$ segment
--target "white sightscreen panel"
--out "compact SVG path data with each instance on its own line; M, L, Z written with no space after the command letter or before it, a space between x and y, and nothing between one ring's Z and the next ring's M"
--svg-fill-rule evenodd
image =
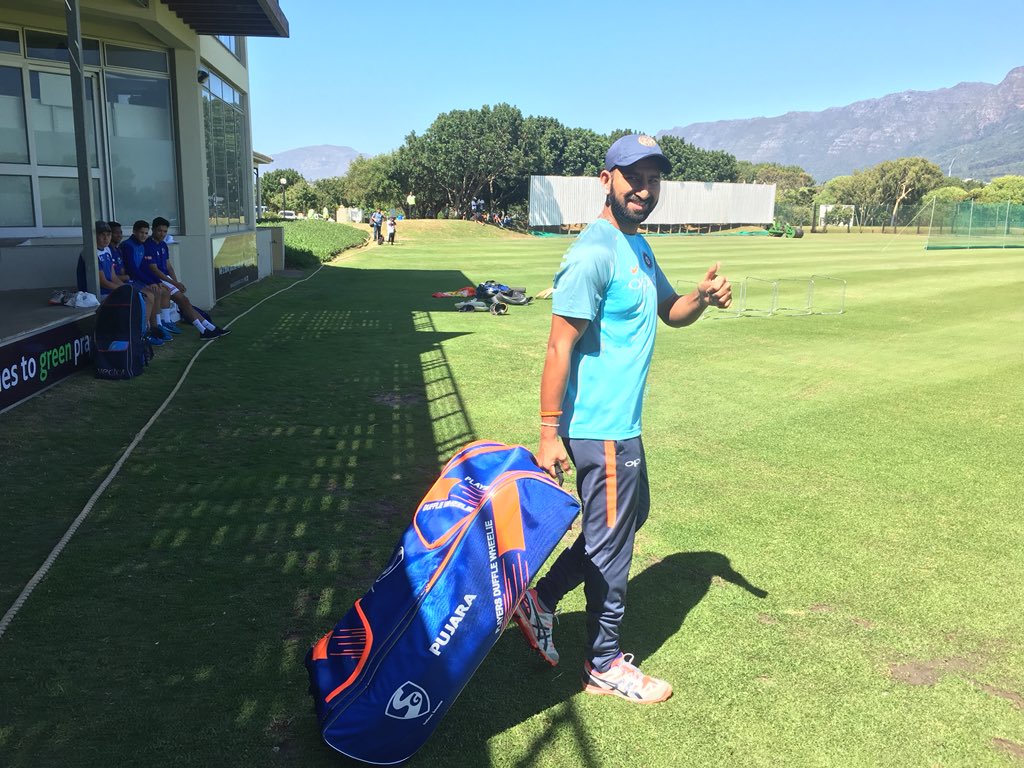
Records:
M566 224L588 223L598 216L604 204L604 194L599 178L593 177L530 176L529 222L530 226L556 226Z
M776 186L771 185L695 182L662 182L661 194L658 205L647 220L646 224L743 224L768 223L773 220ZM531 176L530 188L529 225L534 226L551 226L588 223L598 215L604 203L604 194L599 179L586 177Z

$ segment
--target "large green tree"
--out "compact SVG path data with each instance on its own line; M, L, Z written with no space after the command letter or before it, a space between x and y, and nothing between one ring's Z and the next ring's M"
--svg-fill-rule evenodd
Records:
M261 205L266 205L268 209L275 210L282 206L282 186L285 186L285 202L291 207L293 198L291 192L297 183L306 181L296 169L284 168L265 172L261 174L260 179ZM280 178L286 178L287 185L280 185Z
M736 181L738 173L737 162L735 156L723 151L701 149L676 136L664 135L658 141L661 149L672 165L672 170L666 179L681 181L727 182Z
M954 186L943 186L930 191L922 196L921 204L931 204L933 201L939 203L957 203L966 200L971 194L964 189Z
M542 169L538 172L542 174L574 176L597 176L603 167L605 155L610 144L609 139L587 128L569 128L566 132L566 142L561 164L561 174L556 173L556 169Z
M895 227L900 206L904 204L912 204L918 202L924 194L942 185L944 174L939 166L921 157L912 157L880 162L875 168L879 178L882 200L891 210L890 224Z
M500 104L489 110L486 106L481 110L482 126L482 152L478 155L480 163L476 170L477 174L485 183L485 196L491 210L503 210L527 196L528 192L527 186L531 165L529 157L530 148L529 134L524 131L524 119L520 109L506 104Z
M1019 205L1024 205L1024 176L1016 175L1007 175L994 178L978 192L975 198L979 203L1002 203L1007 202Z
M290 186L287 191L287 201L290 208L297 211L306 212L310 210L320 211L323 206L320 195L315 187L302 177L295 184Z
M524 148L529 172L536 175L543 174L560 175L564 174L564 159L568 138L568 129L555 118L530 116L523 119Z
M749 183L770 184L775 184L778 192L811 188L815 186L814 179L801 167L794 165L783 165L776 163L762 163L754 164L747 161L736 161L737 171L736 181Z
M955 187L960 188L969 192L973 190L980 189L985 186L985 182L975 179L962 179L958 177L947 176L943 180L941 186L946 187Z
M359 156L352 161L344 178L344 195L351 204L367 209L400 207L404 202L404 194L397 178L395 152L371 157Z
M345 187L345 178L342 176L335 176L317 180L312 184L320 199L321 207L327 207L332 213L339 206L348 205L349 202Z
M416 202L416 216L434 218L447 204L447 196L436 181L427 153L426 143L422 137L413 132L407 136L404 144L394 153L393 178L395 183L404 193L402 204L404 210L407 204L405 200L410 194L414 195ZM406 215L412 215L412 211L406 211Z
M531 169L530 151L533 135L524 125L524 119L519 109L506 103L474 110L456 110L439 115L423 135L416 140L413 154L420 168L430 168L430 179L422 175L420 181L438 188L428 193L433 197L443 196L445 205L460 212L467 210L472 197L483 197L493 209L505 208L523 199L526 194L526 182Z
M874 223L876 218L883 209L884 204L880 179L877 167L856 171L850 175L835 177L827 182L815 198L817 204L844 205L853 205L855 210L855 219L859 227Z

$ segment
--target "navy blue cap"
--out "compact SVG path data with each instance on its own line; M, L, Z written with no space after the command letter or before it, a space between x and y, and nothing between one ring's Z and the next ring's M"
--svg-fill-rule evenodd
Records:
M621 137L613 143L606 154L605 165L605 170L610 171L616 167L626 167L646 158L653 158L657 160L663 172L667 173L671 172L671 164L662 152L655 139L647 135L641 134L630 134Z

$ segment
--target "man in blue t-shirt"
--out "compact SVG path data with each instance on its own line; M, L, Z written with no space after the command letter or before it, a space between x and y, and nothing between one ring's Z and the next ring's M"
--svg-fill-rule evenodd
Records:
M170 307L169 302L173 300L178 306L182 316L195 327L204 341L228 334L229 330L219 328L199 313L184 296L180 288L164 279L169 277L158 268L159 253L150 243L150 226L148 221L139 220L134 223L132 236L121 243L121 255L127 272L133 283L141 286L151 286L161 293L161 321L157 324L166 341L171 338L171 333L179 332L177 328L171 329L172 324L166 311ZM158 216L154 221L154 232L160 230L165 238L169 222Z
M169 300L161 311L161 327L172 333L181 333L173 321L170 305L171 300L177 305L181 316L195 325L204 339L227 335L230 331L216 326L195 309L185 294L186 286L178 279L170 260L167 238L169 227L169 220L158 216L153 219L151 236L144 242L144 265L151 275L156 278L163 287Z
M112 226L107 221L95 221L95 232L100 294L104 299L113 291L127 282L120 272L120 257L111 250L112 234ZM156 298L154 292L148 288L142 289L145 299L146 318L147 324L146 337L155 347L164 344L164 337L156 330Z
M683 296L677 295L655 260L648 242L636 231L657 204L662 176L672 169L653 137L629 134L611 144L600 178L607 199L599 218L584 231L565 256L554 280L551 327L541 382L540 442L536 462L553 476L575 464L582 509L582 531L575 543L558 557L548 573L525 596L513 614L529 643L553 666L559 661L552 639L553 613L561 597L583 583L587 606L587 655L583 673L584 691L642 703L665 701L673 692L669 683L643 674L619 648L619 635L636 530L646 521L650 505L650 492L641 435L641 407L659 319L673 328L695 323L707 306L729 307L732 289L726 277L718 275L718 264L709 269L695 291Z
M120 252L125 269L131 282L140 288L158 283L159 280L144 268L145 258L145 242L149 235L149 222L142 220L134 222L132 235L128 238L122 240L119 247Z

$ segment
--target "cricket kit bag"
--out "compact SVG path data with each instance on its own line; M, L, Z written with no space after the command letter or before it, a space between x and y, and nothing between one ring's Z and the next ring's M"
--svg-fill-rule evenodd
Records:
M369 590L307 654L306 663L323 738L331 747L350 757L373 764L394 764L409 758L424 744L500 635L535 574L569 528L579 511L579 503L538 467L527 449L481 440L468 445L452 457L416 511L387 564Z
M496 302L513 305L525 306L532 302L532 297L527 296L525 288L508 286L492 280L488 280L478 285L475 294L476 299L485 303Z
M132 285L126 283L108 294L96 312L94 363L97 377L107 379L129 379L142 374L152 355L152 346L145 340L146 316L144 295Z

